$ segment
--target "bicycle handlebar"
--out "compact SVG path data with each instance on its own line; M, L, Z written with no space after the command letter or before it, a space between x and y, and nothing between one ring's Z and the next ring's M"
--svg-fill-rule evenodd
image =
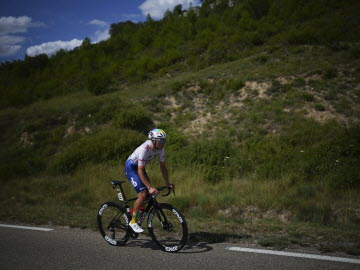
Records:
M111 182L113 185L113 189L117 188L115 187L117 186L122 187L120 186L124 183L127 183L127 181L111 181ZM164 195L164 197L169 195L171 191L171 189L166 186L163 186L156 188L158 191L161 191L167 188L168 190L169 191L165 194L162 194L163 197ZM175 195L175 192L176 191L172 190L174 195Z
M169 189L168 186L163 186L155 189L159 190L157 191L161 191L167 188L168 190L169 191L165 194L162 194L163 197L164 195L164 197L169 195L171 191L170 187ZM175 196L175 191L173 190L172 190L174 194Z

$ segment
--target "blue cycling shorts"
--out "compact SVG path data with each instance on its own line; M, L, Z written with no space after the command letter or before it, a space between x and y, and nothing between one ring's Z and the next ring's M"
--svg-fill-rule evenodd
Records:
M129 180L136 191L138 193L143 192L141 191L147 190L146 186L143 183L140 178L138 174L138 165L132 162L131 159L128 159L125 164L125 174L128 180ZM145 170L145 175L147 176L146 172Z

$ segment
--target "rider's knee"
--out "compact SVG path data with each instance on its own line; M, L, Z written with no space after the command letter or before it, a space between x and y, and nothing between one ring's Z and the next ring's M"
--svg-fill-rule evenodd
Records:
M147 193L145 190L139 193L138 194L138 198L143 199L141 200L145 200L147 195Z

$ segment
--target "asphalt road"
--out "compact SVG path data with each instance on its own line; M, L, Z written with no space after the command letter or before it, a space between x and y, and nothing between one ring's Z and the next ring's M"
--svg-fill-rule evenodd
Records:
M52 231L39 231L0 227L0 270L33 269L105 269L183 269L285 269L335 269L347 269L351 270L360 269L360 264L328 261L304 258L298 258L264 254L241 252L228 250L227 247L235 245L223 243L219 244L197 243L189 243L182 251L173 254L162 252L147 236L143 236L136 240L130 240L126 246L120 247L114 247L105 242L98 232L87 230L54 227Z

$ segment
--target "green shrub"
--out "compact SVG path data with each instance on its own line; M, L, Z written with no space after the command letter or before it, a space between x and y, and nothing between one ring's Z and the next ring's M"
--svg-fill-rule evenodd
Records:
M357 59L359 59L360 57L360 49L357 45L356 47L352 47L350 50L350 54L352 58Z
M314 197L316 193L316 189L312 186L308 185L298 186L296 196L302 198L307 199L312 198Z
M214 85L210 83L206 80L202 80L202 82L201 80L199 84L201 91L202 92L203 92L207 95L211 94L214 90Z
M273 247L277 249L285 249L290 243L289 239L288 239L285 237L270 237L261 239L258 241L259 245L260 245L264 247Z
M330 89L326 94L325 92L324 99L329 101L333 101L338 99L339 91L336 89Z
M317 42L317 38L316 36L315 29L314 29L310 27L304 27L300 29L296 28L293 28L288 31L283 33L282 36L283 40L285 40L290 44L313 44Z
M179 81L177 81L173 83L172 82L171 86L170 86L174 93L175 91L175 93L181 90L184 85L184 83Z
M132 83L135 83L142 82L147 79L149 78L149 74L146 69L145 65L145 61L144 63L140 60L136 61L135 60L131 61L125 61L126 69L124 69L124 75L125 79Z
M121 161L126 159L131 153L144 139L142 135L135 131L120 129L108 129L90 136L83 137L65 147L57 154L54 157L50 164L51 168L64 173L68 173L73 171L81 164L88 162L93 162L98 163L111 160Z
M110 73L103 71L99 71L97 72L92 74L88 77L87 82L87 90L95 95L99 95L113 91L111 87L112 81L112 77Z
M190 112L187 112L183 113L179 113L175 120L175 124L180 126L186 124L187 124L193 120L197 119L196 118L196 113Z
M255 31L250 31L252 32L244 32L244 39L252 45L258 46L264 44L264 40L259 32Z
M316 103L315 105L315 109L318 111L325 111L326 109L324 105L320 103Z
M105 123L108 121L112 120L114 116L117 112L122 110L128 106L125 102L122 101L122 99L116 98L111 97L103 101L96 110L92 113L92 117L97 124Z
M340 164L340 162L334 161L334 168L336 165L336 168L331 171L328 175L327 177L332 190L346 190L359 189L360 185L360 175L357 169L357 166L356 161L350 160L345 160L345 165L343 160Z
M176 206L180 211L185 212L183 211L188 211L189 207L191 206L190 199L189 197L179 196L175 197L172 197L170 200L170 202L171 204Z
M330 67L326 69L325 69L322 74L323 79L331 79L336 77L337 75L337 70L335 68L331 67Z
M200 141L187 142L183 139L177 138L180 140L177 144L183 145L179 148L175 148L171 144L168 150L169 154L168 154L170 162L175 163L182 167L194 166L198 166L198 170L200 170L204 176L204 179L211 182L216 182L220 181L229 175L229 170L230 166L229 157L234 153L235 149L230 140L219 138L213 140L203 139Z
M302 93L301 96L305 101L310 102L314 101L315 99L314 95L306 92L304 93Z
M11 148L6 151L1 153L1 159L2 161L0 165L0 177L3 181L7 181L11 179L21 177L25 177L42 172L46 167L46 158L40 151L36 149L30 148L25 149L17 146L18 147Z
M145 132L149 130L153 125L152 119L150 117L150 113L145 108L140 105L135 105L131 107L127 107L120 111L115 114L113 120L113 126L123 129L133 129L138 131Z
M225 88L233 92L235 92L239 90L240 89L245 86L245 84L243 80L237 79L230 79L226 81L225 82Z
M278 80L273 80L272 83L271 87L269 87L266 91L267 94L271 96L272 95L278 95L278 94L286 92L286 90L285 86L281 84Z
M295 87L303 87L307 84L306 83L305 79L301 77L298 77L292 82L292 86Z
M261 63L259 64L264 64L269 61L269 56L265 55L260 55L262 56L256 56L258 57L254 58L254 62Z
M335 220L334 216L333 215L331 207L328 205L321 205L317 202L313 201L305 201L300 204L300 205L296 207L296 217L299 221L317 223L324 225L328 225Z

